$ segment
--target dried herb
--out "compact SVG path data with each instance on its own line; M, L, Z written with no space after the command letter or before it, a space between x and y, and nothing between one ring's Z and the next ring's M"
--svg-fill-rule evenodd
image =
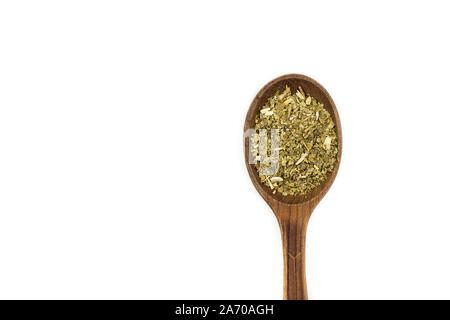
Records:
M299 87L293 94L287 85L285 90L281 93L277 92L274 96L270 97L266 103L261 109L255 120L255 126L256 134L251 141L252 151L257 161L255 165L258 171L261 181L272 189L274 193L278 192L285 196L290 195L302 195L309 192L321 184L325 180L336 164L338 151L338 142L334 124L329 113L319 101L307 94ZM274 129L278 129L279 135L278 148L271 150L270 146L272 138L267 138L267 148L261 149L262 133ZM264 170L275 155L278 159L278 171L273 174L268 174Z

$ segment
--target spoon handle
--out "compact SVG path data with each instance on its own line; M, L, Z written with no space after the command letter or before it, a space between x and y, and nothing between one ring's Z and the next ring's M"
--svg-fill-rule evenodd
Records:
M278 208L277 216L279 217L280 226L282 237L284 264L284 291L283 298L286 300L304 300L308 299L307 290L305 268L305 245L307 225L312 210L304 206L294 206L288 207L284 206Z

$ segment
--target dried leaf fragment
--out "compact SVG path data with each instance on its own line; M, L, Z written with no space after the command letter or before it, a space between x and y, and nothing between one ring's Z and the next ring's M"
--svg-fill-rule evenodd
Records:
M307 100L305 101L307 105L310 105L311 103L311 99L312 101L311 96L309 96L305 99Z
M323 146L324 146L325 150L329 150L330 149L332 140L331 137L327 136L325 139Z
M303 160L307 157L307 153L303 153L300 158L295 164L295 165L299 165L302 161L303 163Z
M297 90L296 95L302 100L306 99L305 98L299 90Z

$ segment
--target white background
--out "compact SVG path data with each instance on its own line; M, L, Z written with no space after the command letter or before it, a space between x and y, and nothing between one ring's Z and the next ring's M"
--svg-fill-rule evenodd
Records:
M176 1L5 1L0 6L0 298L251 299L280 299L282 295L282 265L281 240L275 217L251 184L243 161L242 133L245 114L255 94L267 81L286 73L303 73L316 79L329 91L338 108L342 122L344 147L341 166L335 183L312 215L307 236L307 276L310 299L373 299L450 298L450 206L448 202L450 106L448 97L450 66L448 6L442 1L337 2L263 1Z

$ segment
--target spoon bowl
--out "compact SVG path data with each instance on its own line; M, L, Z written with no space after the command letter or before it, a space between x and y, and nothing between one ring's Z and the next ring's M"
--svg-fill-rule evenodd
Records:
M339 117L336 107L329 93L316 81L306 76L298 74L288 74L279 77L266 84L257 94L249 107L244 126L244 148L246 165L252 182L259 193L272 209L279 223L283 245L284 269L284 292L283 297L288 300L307 299L307 294L305 270L305 248L306 230L310 215L316 206L324 196L331 186L337 174L340 162L342 150L342 135ZM249 140L246 135L247 130L255 127L255 118L261 108L266 102L268 98L274 95L278 91L282 92L287 84L295 92L300 85L306 94L315 97L330 114L335 125L338 142L338 148L337 161L332 172L328 175L327 179L314 189L304 195L290 196L284 196L279 193L273 194L271 189L261 182L255 165L249 163Z

